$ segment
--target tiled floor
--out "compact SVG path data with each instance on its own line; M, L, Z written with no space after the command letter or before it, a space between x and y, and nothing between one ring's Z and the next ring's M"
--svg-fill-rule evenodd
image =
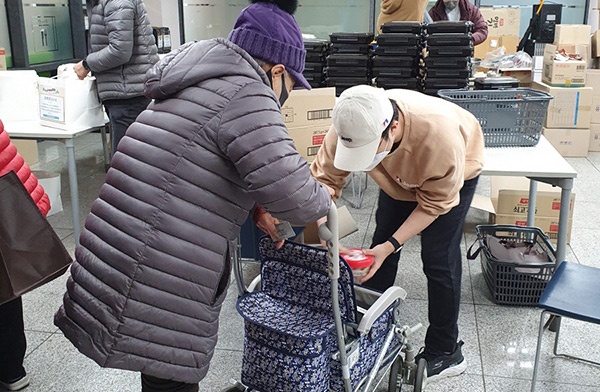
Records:
M540 311L534 308L507 307L493 304L482 276L479 261L469 261L464 258L461 314L459 322L461 339L465 341L463 351L469 365L466 374L429 386L426 391L465 391L474 392L527 391L530 387L538 323ZM53 316L60 304L65 285L66 275L24 296L28 348L25 365L31 378L30 392L111 392L140 391L139 375L135 373L101 368L78 352L62 335L53 324ZM569 261L600 267L600 260L597 256L600 237L600 153L591 153L588 158L567 159L579 174L575 182L576 201L571 246L566 254ZM237 290L233 284L222 310L219 341L209 374L199 387L201 391L218 392L240 374L243 336L242 321L235 309ZM600 367L550 357L552 332L546 333L538 391L589 392L600 390ZM408 297L403 307L406 324L422 323L427 326L426 282L420 265L418 240L411 240L403 252L397 283L408 291ZM82 221L102 182L104 175L100 134L90 134L75 140ZM64 144L52 141L39 142L40 162L35 169L60 172L62 176L62 196L64 211L49 218L51 223L72 253L74 246ZM564 320L562 329L564 338L562 347L575 353L600 358L600 327ZM360 230L342 241L345 246L368 246L374 223L372 219L376 197L376 185L369 183L362 208L350 210ZM464 239L464 251L475 240L474 225L486 222L487 214L472 209L469 213ZM424 328L410 339L419 347L424 337ZM485 194L489 184L489 178L482 178L478 191ZM255 266L247 264L246 271L255 270Z

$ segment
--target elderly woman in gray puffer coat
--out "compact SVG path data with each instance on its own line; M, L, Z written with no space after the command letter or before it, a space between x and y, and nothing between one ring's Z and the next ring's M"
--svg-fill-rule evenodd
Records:
M252 4L242 12L228 40L220 38L187 44L165 57L147 74L146 93L154 100L129 129L119 145L97 200L93 203L77 248L63 304L55 317L55 323L81 352L102 366L142 372L142 391L197 391L199 381L205 377L217 340L218 318L230 279L231 244L251 211L269 232L274 233L274 217L298 224L314 221L326 214L332 201L328 190L311 177L308 165L298 153L284 125L280 105L294 85L310 87L302 74L305 56L301 32L290 11L270 2Z

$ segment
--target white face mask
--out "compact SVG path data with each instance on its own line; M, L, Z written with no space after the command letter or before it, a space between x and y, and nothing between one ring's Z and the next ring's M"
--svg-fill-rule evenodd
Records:
M382 152L376 154L371 164L364 169L362 170L366 172L373 170L376 166L380 164L383 159L391 152L386 150L387 149L389 142L391 138L388 138L388 142L386 144L385 150Z

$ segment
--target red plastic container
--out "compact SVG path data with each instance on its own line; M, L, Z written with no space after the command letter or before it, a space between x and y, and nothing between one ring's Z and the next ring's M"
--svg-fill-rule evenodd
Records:
M369 267L373 264L374 260L374 256L365 254L362 249L358 248L348 248L349 253L341 255L351 268L353 272L354 277L360 277L364 276L368 273Z

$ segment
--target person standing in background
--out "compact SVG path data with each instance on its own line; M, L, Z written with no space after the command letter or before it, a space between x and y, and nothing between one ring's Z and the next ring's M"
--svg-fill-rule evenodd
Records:
M91 72L96 77L99 96L109 117L111 129L111 153L114 154L116 147L128 128L151 101L144 96L144 83L146 73L159 59L151 25L148 20L145 6L142 0L87 0L90 52L85 59L76 64L74 69L80 79L84 78Z
M488 35L488 26L480 10L468 0L437 0L436 4L429 10L429 14L433 21L441 21L445 20L452 21L470 21L474 24L472 38L473 45L478 45L485 41Z
M381 10L377 22L377 29L380 34L381 32L381 25L388 22L397 21L412 21L423 22L424 16L428 2L428 0L381 0Z
M26 348L26 338L24 330L23 311L22 299L19 297L0 305L0 389L4 388L10 391L17 391L23 389L29 385L29 379L23 365ZM16 173L36 204L42 214L46 216L50 208L49 198L23 158L19 153L4 129L2 121L0 121L0 176L12 171Z

